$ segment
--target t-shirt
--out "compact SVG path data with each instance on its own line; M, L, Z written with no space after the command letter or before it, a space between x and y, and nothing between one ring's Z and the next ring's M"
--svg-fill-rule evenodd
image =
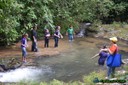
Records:
M60 31L58 30L57 29L54 33L54 34L59 36L60 35ZM54 36L54 38L59 38L56 36Z
M98 60L98 64L100 65L104 65L105 61L108 56L108 53L103 51L102 52L101 51L99 55L100 57Z
M27 42L26 38L22 38L21 43L22 44L21 47L25 47L26 46L22 46L25 45L27 44Z
M118 51L118 49L117 45L113 44L109 49L112 53L113 54Z
M34 40L33 37L34 36L37 40L37 34L36 30L32 30L31 33L31 39Z
M45 39L49 39L50 35L50 33L49 32L45 32Z
M68 34L73 34L73 30L74 32L73 28L70 28L67 30Z

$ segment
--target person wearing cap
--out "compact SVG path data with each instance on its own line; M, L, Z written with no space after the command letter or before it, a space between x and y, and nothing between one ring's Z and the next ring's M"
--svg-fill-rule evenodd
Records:
M28 47L27 40L28 34L23 34L21 41L21 45L22 53L22 61L25 62L26 62L26 58L27 54L26 47Z
M114 54L118 53L118 47L117 43L118 39L115 37L110 38L108 39L112 42L111 43L110 47L105 49L101 49L100 52L105 51L109 53L110 55L114 55ZM114 77L115 71L115 67L108 67L107 78L110 78L110 74L113 78Z

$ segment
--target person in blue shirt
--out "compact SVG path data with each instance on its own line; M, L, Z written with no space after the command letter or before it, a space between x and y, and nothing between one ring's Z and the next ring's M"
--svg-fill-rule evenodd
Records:
M25 62L26 62L26 58L27 54L26 48L28 47L27 42L27 40L28 34L24 34L22 37L21 42L22 55L22 61Z
M36 24L33 28L33 30L31 30L31 37L32 43L32 47L31 51L36 52L38 51L37 44L37 34L36 29L37 31L37 26Z

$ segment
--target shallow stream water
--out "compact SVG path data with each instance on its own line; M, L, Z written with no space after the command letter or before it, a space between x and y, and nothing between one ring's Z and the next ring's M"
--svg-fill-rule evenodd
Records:
M96 71L100 69L102 69L106 70L106 68L104 67L99 67L97 64L98 57L94 59L89 59L93 56L97 53L98 53L100 48L105 44L109 45L109 40L96 38L86 37L88 38L79 38L75 39L75 41L67 43L65 44L69 45L69 50L68 48L66 52L61 53L58 55L51 57L44 57L38 56L35 60L35 61L38 65L38 67L31 67L21 68L7 72L2 73L1 71L0 74L0 81L3 82L18 82L23 80L27 80L40 81L44 81L48 82L54 79L55 79L67 82L70 81L78 80L82 80L83 76L88 74L94 71ZM127 43L123 42L119 42L120 52L122 54L122 58L127 58L128 53L127 50Z

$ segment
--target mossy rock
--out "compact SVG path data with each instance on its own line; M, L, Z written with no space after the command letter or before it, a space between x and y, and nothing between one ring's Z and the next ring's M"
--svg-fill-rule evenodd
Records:
M1 71L5 70L3 71L5 71L18 68L19 67L22 65L22 62L18 61L20 60L16 58L10 58L6 59L3 59L0 65L2 66L0 66L1 68L0 72Z

